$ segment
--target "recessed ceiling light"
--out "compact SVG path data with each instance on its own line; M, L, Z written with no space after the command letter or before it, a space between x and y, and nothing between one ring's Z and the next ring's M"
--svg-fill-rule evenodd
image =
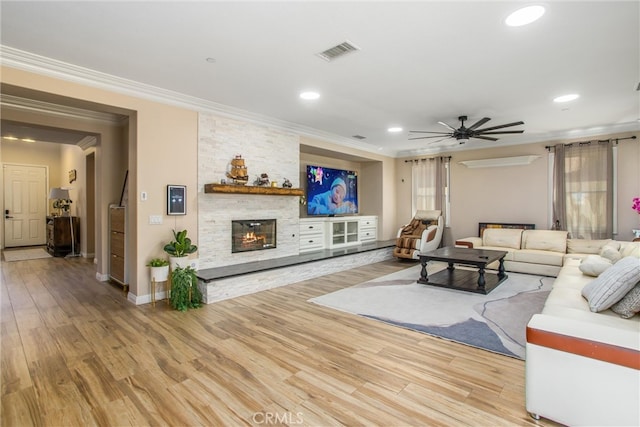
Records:
M300 98L306 100L315 100L319 99L320 95L318 92L310 91L306 91L299 94Z
M11 136L4 136L3 139L10 140L18 140L18 138Z
M559 103L567 102L572 101L580 97L579 96L578 94L566 94L568 95L559 96L553 99L554 102Z
M387 132L395 133L402 132L403 128L401 127L391 127L387 129L389 131Z
M506 25L514 27L523 26L531 23L535 21L541 17L545 12L545 8L539 5L535 5L522 8L512 13L506 18L505 23Z
M26 142L37 142L33 139L29 138L22 138L21 141Z

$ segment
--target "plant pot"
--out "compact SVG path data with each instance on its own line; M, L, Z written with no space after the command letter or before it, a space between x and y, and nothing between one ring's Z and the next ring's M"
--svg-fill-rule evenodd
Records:
M191 260L188 256L180 257L174 257L170 256L169 259L172 272L177 267L185 268L188 266L197 271L199 266L199 258L191 258Z
M169 267L168 265L166 266L154 267L150 267L150 280L158 282L168 281L169 271Z

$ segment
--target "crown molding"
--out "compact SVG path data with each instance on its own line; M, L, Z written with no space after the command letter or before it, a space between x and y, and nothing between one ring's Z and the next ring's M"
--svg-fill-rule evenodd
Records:
M129 117L123 115L115 114L83 109L32 99L25 98L4 94L0 94L0 103L3 108L19 111L26 111L44 114L90 121L119 125L125 124Z
M260 125L271 127L330 142L358 150L372 153L381 154L377 147L362 146L356 142L344 137L308 127L206 100L150 85L122 78L10 47L0 44L0 64L13 68L88 86L199 112L207 112L232 119L245 121Z
M76 144L79 147L84 151L88 149L97 145L97 137L88 135L81 140Z

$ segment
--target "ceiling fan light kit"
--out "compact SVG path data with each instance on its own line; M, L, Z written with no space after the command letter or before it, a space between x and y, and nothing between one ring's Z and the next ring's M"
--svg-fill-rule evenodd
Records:
M523 121L516 122L479 129L483 125L491 119L487 117L482 118L469 127L465 127L465 122L468 119L466 114L458 117L462 125L457 129L443 122L437 122L441 125L450 130L447 132L420 131L410 131L409 140L438 138L440 139L433 143L442 141L449 138L454 138L459 144L463 144L469 141L469 139L473 138L491 141L498 141L498 138L489 135L514 134L521 134L525 130L501 130L508 127L523 125ZM435 134L431 136L417 136L412 134Z

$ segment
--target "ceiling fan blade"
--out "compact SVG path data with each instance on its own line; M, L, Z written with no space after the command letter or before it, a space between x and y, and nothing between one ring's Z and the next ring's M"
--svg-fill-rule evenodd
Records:
M481 136L479 136L475 135L477 136L472 136L472 138L483 139L483 140L496 141L499 139L497 138Z
M477 128L492 119L486 117L481 119L466 129L471 130L473 130Z
M457 130L456 129L446 123L445 123L441 121L439 121L438 124L439 124L446 127L451 130L453 131Z
M429 142L428 144L433 144L438 143L447 139L449 139L452 137L447 137L434 141Z
M499 129L513 126L522 125L525 123L521 121L517 122L515 122L507 124L501 125L496 126L482 129L477 130L476 132L480 132L481 133L485 131L487 131Z
M441 132L423 131L409 131L409 133L433 133L435 134L448 135L452 133L446 132Z
M444 135L440 134L442 135L426 136L422 136L418 137L408 138L410 140L422 139L439 138L445 139L450 138L453 136L451 135Z
M485 132L481 130L482 131L479 131L475 132L475 135L480 135L499 134L519 134L524 132L524 130L519 130L503 131Z

